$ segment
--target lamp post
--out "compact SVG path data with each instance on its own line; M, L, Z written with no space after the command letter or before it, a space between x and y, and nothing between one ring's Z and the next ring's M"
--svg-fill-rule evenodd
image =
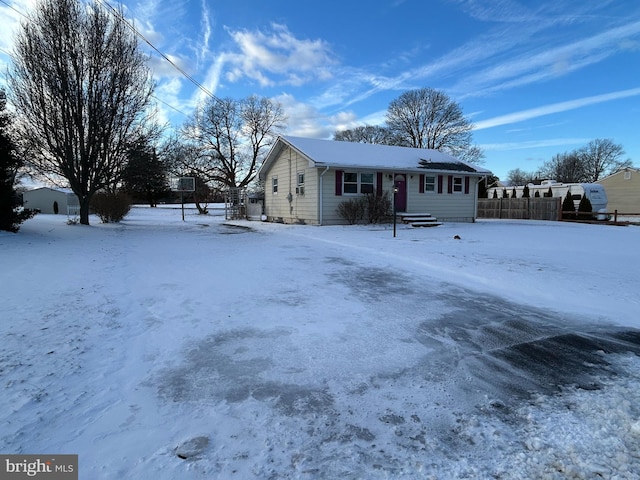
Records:
M394 182L393 193L393 236L395 239L396 235L396 197L399 189L398 185Z

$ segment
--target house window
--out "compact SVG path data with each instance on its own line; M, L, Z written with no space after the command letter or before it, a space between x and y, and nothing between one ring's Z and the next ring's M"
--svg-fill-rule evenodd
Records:
M343 183L343 192L346 194L368 194L374 192L374 173L368 173L344 172Z
M360 173L360 193L367 194L373 193L374 189L374 174L370 173Z
M278 177L272 177L272 192L274 195L278 193Z
M434 176L425 176L425 192L435 192L436 190L436 177Z
M463 191L463 181L462 177L454 177L453 180L453 192L456 193L462 193Z
M297 175L296 194L300 195L304 195L305 191L305 174L302 172L298 172Z
M631 171L625 171L623 176L624 180L630 180L631 178Z
M345 172L344 175L343 186L343 190L345 194L354 194L358 193L358 174L351 172Z

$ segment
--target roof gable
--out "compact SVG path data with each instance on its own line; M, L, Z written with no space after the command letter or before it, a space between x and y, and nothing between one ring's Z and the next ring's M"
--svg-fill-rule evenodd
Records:
M628 172L635 172L636 174L640 174L640 170L639 168L631 167L625 167L597 181L596 183L600 183L600 182L618 177L623 175Z

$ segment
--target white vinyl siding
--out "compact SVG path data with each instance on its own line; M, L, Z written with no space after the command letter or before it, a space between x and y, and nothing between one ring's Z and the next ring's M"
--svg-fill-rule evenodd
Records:
M304 157L293 150L285 147L267 173L266 178L278 178L277 195L270 189L265 189L265 212L269 220L287 223L295 223L318 224L318 169L309 167L309 161ZM300 194L300 187L303 188L304 193ZM303 180L304 184L299 184L299 180Z
M347 223L336 214L338 205L356 195L377 189L377 172L370 170L355 171L348 169L340 172L341 179L340 194L336 195L336 169L314 168L306 157L289 148L284 148L264 176L270 179L278 177L278 193L274 195L271 188L265 190L265 213L270 221L289 223L321 224L326 225ZM426 178L422 179L419 172L404 172L406 176L407 192L407 212L416 213L429 213L441 221L475 221L475 198L477 178L471 176L469 195L458 194L452 195L447 194L448 175L442 175L443 193L438 195L438 174L427 175L433 179L428 183L433 186L434 191L428 191ZM382 171L382 190L392 196L392 175L400 172ZM348 173L355 173L355 183L357 193L345 194L344 185ZM304 174L304 196L295 190L300 187L300 173ZM424 192L420 192L420 180L425 182ZM465 184L463 175L461 187L464 194ZM320 185L323 191L319 192Z

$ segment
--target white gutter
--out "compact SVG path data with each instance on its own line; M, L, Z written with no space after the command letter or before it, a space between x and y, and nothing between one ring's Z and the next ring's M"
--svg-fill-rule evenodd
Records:
M319 190L319 210L318 214L319 224L321 227L323 224L323 178L324 174L328 171L330 167L327 165L324 170L320 175Z

